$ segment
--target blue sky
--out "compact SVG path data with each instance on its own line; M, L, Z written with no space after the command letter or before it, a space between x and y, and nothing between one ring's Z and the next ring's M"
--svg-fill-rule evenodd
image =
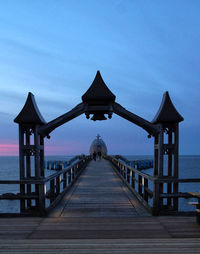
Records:
M180 154L200 154L199 110L200 106L200 77L199 73L200 59L200 14L200 1L196 0L134 0L130 1L108 0L75 1L59 0L36 0L32 1L14 0L0 0L0 119L1 123L0 140L0 151L3 155L16 153L18 138L18 129L13 120L23 106L29 91L34 94L39 108L45 120L49 121L66 112L81 102L81 96L88 89L94 78L97 70L100 70L105 83L116 96L116 101L129 110L151 122L158 109L164 92L168 90L174 104L185 120L180 125ZM47 154L68 154L87 153L90 145L97 133L101 135L108 147L109 153L132 154L153 154L153 139L147 139L147 133L138 127L115 115L111 120L97 122L87 121L83 115L55 130L51 135L51 139L46 141Z

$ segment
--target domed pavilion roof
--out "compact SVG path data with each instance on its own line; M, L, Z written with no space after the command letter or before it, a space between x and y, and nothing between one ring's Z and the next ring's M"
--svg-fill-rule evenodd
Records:
M106 155L107 153L107 149L106 145L102 139L99 134L97 136L92 143L90 147L90 154L101 152L103 154L101 155Z

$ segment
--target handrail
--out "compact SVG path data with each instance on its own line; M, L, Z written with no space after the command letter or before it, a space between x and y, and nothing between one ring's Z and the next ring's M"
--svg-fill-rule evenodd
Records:
M27 179L15 180L0 180L0 184L18 184L21 186L28 186L35 185L35 192L27 193L5 193L0 196L0 200L29 200L30 205L33 199L35 202L36 206L29 205L31 206L23 212L27 214L38 215L45 215L49 212L51 208L55 206L74 183L78 177L84 169L89 161L91 160L91 156L85 156L70 165L62 170L55 173L47 177L39 179L31 177Z
M119 160L123 160L121 161L124 162L132 167L136 168L140 170L152 168L153 166L153 162L152 158L150 161L150 159L144 160L145 159L141 160L142 159L138 160L129 160L124 157L125 156L119 155L115 155L114 157Z
M52 179L57 177L58 176L59 176L64 173L68 172L68 171L75 165L77 164L73 164L73 165L71 165L65 168L64 169L54 173L55 174L52 174L49 176L45 178L44 177L44 182L46 182L52 180Z
M47 169L52 170L59 170L63 169L63 167L71 165L71 164L85 156L85 155L76 156L78 155L75 156L69 160L68 161L66 160L49 160L45 162L46 166Z
M117 159L113 156L105 156L105 159L109 160L114 165L117 170L117 172L120 176L127 184L127 185L136 196L149 211L152 212L152 208L149 203L149 198L153 197L155 193L151 190L150 191L148 182L150 181L155 182L156 178L150 175L144 173L134 168L122 161Z
M156 181L154 180L158 179L146 173L144 173L134 168L129 165L128 166L125 162L121 161L120 160L120 164L128 168L129 170L133 171L139 175L140 175L147 178L152 181ZM110 157L117 162L119 162L119 160L118 160L113 156L108 156Z
M191 183L200 183L200 179L198 178L183 179L172 177L165 176L161 177L152 176L146 173L144 173L131 166L125 162L116 158L115 156L105 156L105 159L109 160L115 167L117 172L130 189L142 203L153 215L175 213L179 213L176 211L172 211L171 207L166 206L162 207L160 205L160 200L164 198L168 200L169 199L187 198L191 198L193 196L187 192L169 193L161 192L163 184ZM151 181L153 190L149 189L149 181ZM152 202L148 199L152 199L153 198Z
M34 179L36 180L32 179L26 179L22 180L0 180L0 185L3 184L41 184L45 181L42 179Z
M38 179L33 177L27 178L29 179L17 180L0 180L0 184L42 184L54 178L55 178L60 175L70 170L72 166L73 166L77 163L74 163L67 167L62 170L59 171L54 173L47 177ZM78 160L77 164L79 162Z
M196 182L196 183L200 182L200 178L184 178L180 179L182 178L167 177L163 177L161 178L156 178L156 182L157 181L161 183L167 183L171 182L178 183L192 183Z
M0 180L0 185L7 184L16 184L20 186L27 187L35 186L35 190L29 193L22 192L14 194L12 193L5 193L0 196L0 200L29 200L26 202L32 204L32 200L36 203L36 207L39 211L39 214L45 214L60 201L63 196L74 183L91 158L90 156L85 156L63 169L49 176L40 179L33 177L17 180ZM163 207L160 206L160 200L165 199L169 199L190 198L193 196L187 192L169 193L161 192L163 184L186 183L200 183L200 178L180 179L173 177L158 177L147 174L138 170L113 156L105 156L105 159L111 161L120 177L125 181L127 185L149 211L150 211L155 215L172 212L176 212L166 205ZM28 209L23 212L25 213L34 214L35 208L30 205Z

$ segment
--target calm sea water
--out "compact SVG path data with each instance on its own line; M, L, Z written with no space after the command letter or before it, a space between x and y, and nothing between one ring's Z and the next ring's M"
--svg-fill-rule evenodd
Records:
M193 156L180 156L179 161L179 178L200 178L200 156ZM19 179L19 168L18 157L0 157L0 180L10 180ZM19 212L19 201L16 200L12 201L8 201L0 200L0 212L10 212L14 213ZM196 191L200 191L200 183L179 183L179 191L181 192ZM18 193L19 189L18 185L0 185L0 194L5 193ZM180 210L188 211L192 211L194 209L186 203L189 201L186 199L180 199L179 206ZM48 156L44 159L49 160L69 160L74 156ZM125 156L128 160L153 159L153 156ZM45 177L55 172L51 170L45 170ZM148 174L153 175L153 169L148 169L143 171ZM152 188L151 183L149 188Z

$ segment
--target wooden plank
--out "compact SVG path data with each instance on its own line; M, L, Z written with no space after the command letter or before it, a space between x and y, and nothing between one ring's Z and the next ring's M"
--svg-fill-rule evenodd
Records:
M54 252L52 244L62 244L54 251L67 249L66 240L69 244L73 242L85 245L81 251L84 253L92 253L92 246L85 248L90 241L99 246L105 246L98 249L100 253L106 253L109 247L111 249L115 246L106 247L106 242L113 238L113 243L117 243L125 244L128 239L131 239L128 244L139 242L137 248L142 250L146 240L147 247L152 242L147 239L156 240L152 243L157 243L156 247L151 247L161 253L164 253L162 248L165 242L170 253L175 248L177 253L181 250L185 251L182 247L186 242L191 254L192 246L197 249L199 246L195 240L198 238L198 244L200 241L200 228L196 221L195 217L188 217L166 216L154 217L150 216L143 207L117 175L108 161L103 160L89 163L84 172L71 189L68 194L64 196L61 204L46 218L6 218L0 219L0 237L4 242L0 242L0 247L9 252L27 253L28 246L38 245L33 251L38 252L45 250L50 253ZM10 244L4 245L6 239L20 239L31 238L30 242L27 242L27 246L22 241L17 243L13 240ZM117 248L113 251L121 251L121 253L125 253L123 248ZM71 251L76 248L74 243L74 246L69 247L68 251ZM173 243L173 238L177 238L178 240ZM41 239L45 240L42 245ZM129 250L133 252L132 246ZM188 237L191 242L187 242ZM98 242L100 238L103 242ZM9 246L13 246L9 251ZM61 248L63 243L65 247ZM65 242L61 241L65 238Z
M159 241L156 239L104 239L75 240L77 239L69 240L63 240L55 239L54 241L50 240L36 240L32 239L30 240L6 240L0 241L0 246L1 250L5 253L58 253L77 253L75 254L84 253L92 254L99 253L103 253L107 254L116 253L122 253L126 254L131 253L198 253L200 246L199 239L184 239L184 241L177 239L159 239Z
M54 239L53 243L62 239L97 239L119 239L117 240L124 239L124 240L131 239L143 239L145 243L148 238L160 240L165 239L173 240L173 238L179 238L179 244L182 239L188 240L186 238L200 238L200 227L195 221L195 217L160 216L160 217L111 218L68 218L64 217L52 218L12 218L4 220L5 219L0 219L0 239L21 239L28 238L41 240L42 239Z
M109 161L103 160L95 162L94 161L90 162L84 172L80 177L78 181L75 185L75 190L69 200L63 202L60 206L60 213L64 217L127 217L141 216L145 214L149 215L148 213L135 197L131 193L133 201L132 203L124 190L128 188L125 185L119 178L113 170L112 166ZM135 207L135 205L138 207L143 207L143 212L140 208L140 214L139 214ZM55 213L57 217L58 211L58 207Z

